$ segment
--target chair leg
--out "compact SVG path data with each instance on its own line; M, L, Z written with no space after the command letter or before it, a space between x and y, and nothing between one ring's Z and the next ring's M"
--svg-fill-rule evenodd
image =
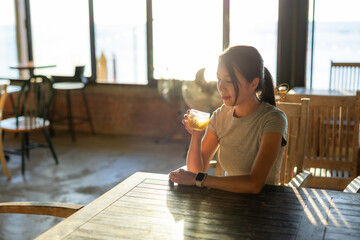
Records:
M25 133L22 133L21 136L21 151L22 167L22 175L26 174L25 173L25 153L26 149L25 151L26 145L26 138Z
M3 167L3 169L9 180L10 178L11 180L11 175L7 167L6 161L3 150L3 145L1 139L0 141L0 157L1 163Z
M43 131L44 134L49 147L55 160L56 164L58 164L59 163L53 146L51 140L49 133L47 130L47 129L44 128Z
M67 114L68 118L68 128L72 136L72 141L75 142L76 140L74 128L72 113L71 101L71 97L70 92L68 89L66 92L67 100L68 116Z
M84 103L86 111L90 126L92 133L93 134L95 134L94 128L91 116L88 105L87 99L83 88L81 92L82 92L82 94Z

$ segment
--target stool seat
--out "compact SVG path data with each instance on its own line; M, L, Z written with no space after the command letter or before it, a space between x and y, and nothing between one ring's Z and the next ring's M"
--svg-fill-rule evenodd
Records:
M7 93L9 94L16 93L20 92L21 88L21 86L13 85L9 85L7 88Z
M81 82L58 82L53 84L53 88L57 90L72 90L83 89L85 86L85 84Z
M75 132L74 126L85 122L89 122L92 134L95 134L94 128L92 122L91 116L85 94L85 90L87 79L84 75L84 70L85 66L76 66L74 76L52 76L53 82L54 82L52 86L55 91L53 105L56 106L55 100L58 92L66 95L67 111L67 116L61 116L56 120L54 116L55 111L54 107L51 116L51 122L64 122L67 118L68 128L72 136L73 143L76 141ZM73 116L73 111L72 107L71 100L72 93L81 93L86 113L86 117ZM52 125L50 129L53 135Z

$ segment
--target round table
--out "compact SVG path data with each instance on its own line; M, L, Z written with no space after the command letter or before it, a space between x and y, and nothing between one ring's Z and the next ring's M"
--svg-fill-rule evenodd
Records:
M13 69L24 70L29 70L30 76L34 76L34 70L36 69L49 68L56 67L56 65L36 65L32 62L27 62L29 63L21 64L20 64L16 66L12 66L9 68Z

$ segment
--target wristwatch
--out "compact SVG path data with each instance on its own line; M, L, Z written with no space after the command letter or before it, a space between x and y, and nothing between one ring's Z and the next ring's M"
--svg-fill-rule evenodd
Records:
M202 186L205 179L207 175L207 173L203 173L199 172L196 176L195 178L196 184L196 186L200 187L204 187Z

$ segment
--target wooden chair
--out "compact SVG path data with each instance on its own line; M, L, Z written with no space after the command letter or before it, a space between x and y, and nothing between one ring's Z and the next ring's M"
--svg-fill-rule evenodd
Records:
M0 83L0 120L2 119L3 111L5 103L7 96L7 87L10 83L10 81L8 80L1 80ZM8 178L9 179L11 179L11 175L7 167L6 160L4 154L2 139L2 131L0 127L0 160L4 171Z
M340 90L355 91L360 90L360 63L354 63L334 62L332 61L331 60L329 89L332 90Z
M54 82L53 87L56 91L55 99L57 94L58 93L63 92L66 94L67 112L65 117L60 116L56 120L54 116L53 116L55 111L52 112L51 117L52 123L60 122L59 123L66 121L73 140L75 143L76 139L74 126L86 122L90 124L91 131L94 135L95 132L88 104L84 90L87 82L87 78L83 75L84 73L85 66L75 66L75 72L74 76L51 76ZM86 113L86 117L82 117L78 116L74 117L73 114L72 104L71 97L71 92L80 90L84 106ZM54 107L56 107L56 99L54 102Z
M280 176L280 185L287 185L295 187L303 187L311 177L310 173L304 170L303 164L306 146L306 138L309 114L309 107L310 99L306 98L302 98L299 103L277 102L277 107L285 113L287 117L287 145L285 151L283 155Z
M53 94L52 81L48 78L44 76L34 76L23 83L21 90L18 94L15 111L15 117L5 119L0 121L0 126L2 130L6 132L21 133L21 145L22 167L22 174L25 174L25 154L29 159L29 149L36 147L48 147L51 151L57 165L59 163L47 129L49 127L50 123L48 119L49 108L52 100ZM47 145L32 143L29 142L29 134L32 132L42 130L46 139ZM13 153L19 153L17 151Z
M306 144L306 131L308 122L309 106L309 98L303 98L300 103L277 102L277 107L283 111L286 114L288 123L287 130L287 143L282 160L280 176L280 184L295 187L303 187L311 177L311 173L307 171L304 171L303 166L304 155ZM224 172L217 160L212 160L209 165L209 169L215 168L215 175L222 176ZM217 154L217 158L218 160L219 152Z
M79 210L84 206L79 204L66 203L44 202L5 202L0 204L0 213L11 213L24 214L47 215L57 217L67 218Z
M360 98L360 92L355 96L311 96L307 143L307 147L305 153L304 168L310 170L313 175L307 184L308 187L322 188L339 190L343 190L354 178L358 176L358 156L359 138ZM302 95L293 95L288 94L285 101L292 102L298 102Z

